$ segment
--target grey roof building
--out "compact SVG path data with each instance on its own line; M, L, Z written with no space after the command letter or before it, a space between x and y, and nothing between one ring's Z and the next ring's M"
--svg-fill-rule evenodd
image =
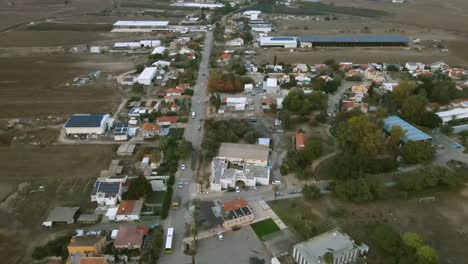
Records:
M322 264L327 263L325 260L325 255L327 254L332 257L332 264L344 264L353 263L359 257L367 253L369 249L367 245L364 244L360 245L356 245L353 239L348 235L337 228L295 245L293 248L293 257L298 264Z
M75 220L75 217L80 207L54 207L49 213L46 222L56 223L60 223L73 224Z
M268 160L269 149L268 146L251 144L246 144L226 143L222 143L220 147L218 157L229 159L252 160L264 160L264 161Z

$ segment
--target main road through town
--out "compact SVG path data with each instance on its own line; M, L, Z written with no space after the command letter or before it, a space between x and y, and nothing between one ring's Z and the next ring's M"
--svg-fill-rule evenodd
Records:
M209 61L213 37L211 29L206 35L203 47L202 58L200 65L196 84L193 89L194 93L192 97L192 111L196 113L195 118L191 118L191 116L184 134L185 139L192 143L194 150L191 159L185 161L186 169L182 170L180 167L176 174L176 182L174 186L174 199L178 199L180 204L180 208L176 210L171 210L169 215L164 224L165 232L169 226L174 228L173 251L171 254L164 254L159 261L164 264L179 264L192 263L191 256L185 255L182 241L185 236L186 221L189 217L186 204L196 196L197 190L195 179L198 166L198 157L201 150L201 144L203 132L203 124L206 115L207 99L207 89L209 70ZM179 188L179 182L182 182L182 188ZM164 245L167 239L164 238Z

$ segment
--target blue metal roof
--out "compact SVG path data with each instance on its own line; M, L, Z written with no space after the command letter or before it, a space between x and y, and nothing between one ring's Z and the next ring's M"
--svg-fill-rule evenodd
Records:
M128 127L120 126L119 126L115 128L114 131L114 135L124 135L128 134Z
M293 37L271 37L270 40L275 41L294 41L297 40Z
M405 132L405 134L401 140L405 143L412 141L423 141L427 140L432 139L432 137L418 129L412 125L403 120L397 116L391 116L385 119L384 120L384 130L388 133L390 133L393 126L396 125L400 126Z
M100 127L104 115L100 114L97 114L93 115L75 115L71 116L65 125L65 127Z
M300 42L331 42L354 43L371 43L375 42L388 43L398 42L399 43L409 43L410 39L406 37L402 36L302 36L298 38Z

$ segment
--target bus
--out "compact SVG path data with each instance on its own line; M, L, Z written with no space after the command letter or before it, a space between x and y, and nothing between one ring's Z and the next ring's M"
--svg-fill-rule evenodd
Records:
M170 227L172 228L168 228L167 233L166 243L165 248L165 252L168 254L172 253L172 246L173 234L174 228Z

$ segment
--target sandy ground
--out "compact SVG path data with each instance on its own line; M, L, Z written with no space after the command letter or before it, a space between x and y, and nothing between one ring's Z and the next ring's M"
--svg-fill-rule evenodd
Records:
M72 146L58 146L40 147L26 146L0 147L0 160L4 161L2 168L3 172L0 176L0 186L12 186L16 190L19 183L28 183L29 187L25 191L16 193L16 200L10 197L7 201L3 200L0 206L0 257L3 263L31 263L29 257L34 246L57 233L72 228L68 226L61 226L47 231L41 228L41 223L51 208L58 205L69 206L80 206L85 210L90 206L89 197L93 182L101 170L107 167L115 151L112 145L74 145ZM36 189L40 184L46 188L44 192L29 192Z

